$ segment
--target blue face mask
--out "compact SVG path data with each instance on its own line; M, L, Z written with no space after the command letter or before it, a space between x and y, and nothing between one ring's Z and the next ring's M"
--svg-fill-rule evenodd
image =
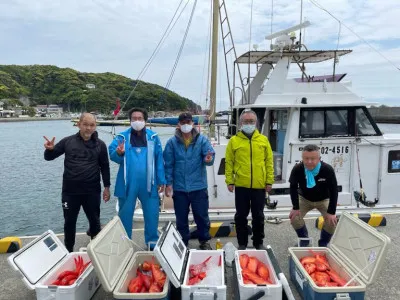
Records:
M255 124L245 124L243 125L242 125L241 129L244 133L248 134L252 134L255 130L256 127Z

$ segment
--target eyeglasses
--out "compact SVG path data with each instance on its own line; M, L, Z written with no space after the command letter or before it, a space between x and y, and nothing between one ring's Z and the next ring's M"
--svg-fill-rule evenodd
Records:
M256 120L250 119L245 120L247 119L243 120L242 119L242 124L246 124L251 125L256 124Z

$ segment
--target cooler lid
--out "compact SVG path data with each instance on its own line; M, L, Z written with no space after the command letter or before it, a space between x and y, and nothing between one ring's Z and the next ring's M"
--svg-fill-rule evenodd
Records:
M57 237L53 231L49 230L35 239L27 245L12 255L8 257L8 262L13 268L21 273L25 280L24 281L27 286L31 289L35 289L35 285L45 276L61 261L68 255L68 251L63 244Z
M179 233L173 224L169 222L166 227L166 228L160 237L153 251L155 255L169 279L176 288L179 288L183 279L185 268L187 261L187 248L184 243Z
M377 230L366 223L347 212L341 213L341 215L336 229L331 242L330 247L353 271L357 277L367 284L369 284L375 280L385 259L388 245L390 241L389 237L377 231Z
M127 235L125 230L119 217L115 216L100 232L89 244L87 247L87 252L92 262L94 268L99 277L104 289L108 292L112 292L115 288L119 279L123 273L132 256L134 251L132 242Z

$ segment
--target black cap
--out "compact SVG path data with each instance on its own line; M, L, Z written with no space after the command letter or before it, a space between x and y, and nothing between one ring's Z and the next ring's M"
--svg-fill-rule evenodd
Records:
M181 113L178 118L179 122L186 121L192 121L192 115L190 113L186 112L185 113Z

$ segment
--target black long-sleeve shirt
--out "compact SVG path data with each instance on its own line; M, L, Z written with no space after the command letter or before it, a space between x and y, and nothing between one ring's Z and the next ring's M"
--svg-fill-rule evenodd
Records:
M48 161L53 160L65 153L62 192L66 194L86 194L97 193L101 191L100 180L100 173L103 180L104 187L110 187L110 171L108 153L107 148L104 142L98 138L97 132L93 133L90 140L84 141L79 133L64 138L56 144L53 150L45 150L44 155L44 159Z
M303 163L296 164L292 170L291 175L289 180L290 184L290 192L293 208L298 211L299 207L299 194L309 201L315 202L330 198L329 199L329 204L327 212L330 214L336 214L336 209L338 196L337 181L334 169L328 163L321 162L321 166L318 175L314 177L316 185L312 188L307 188L305 169Z

